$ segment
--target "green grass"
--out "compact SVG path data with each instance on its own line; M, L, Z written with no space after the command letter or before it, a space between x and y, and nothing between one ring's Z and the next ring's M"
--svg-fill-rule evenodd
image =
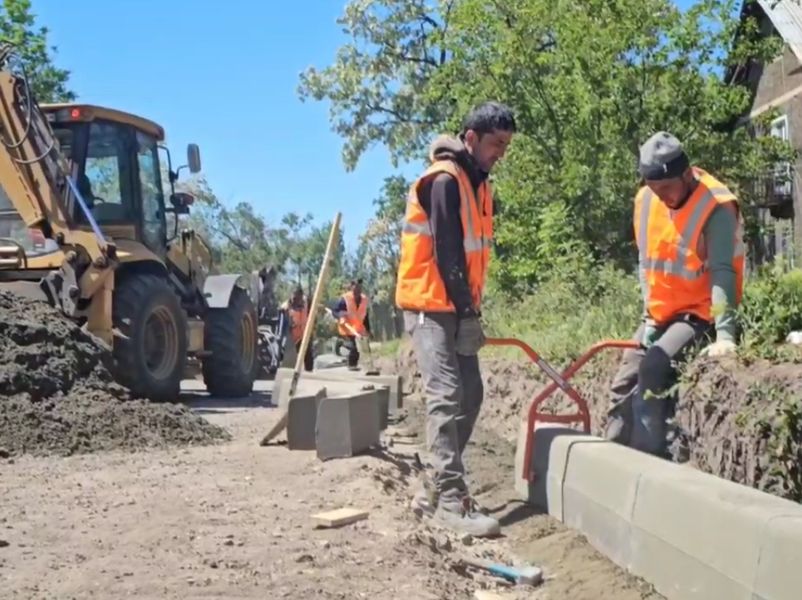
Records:
M557 364L562 364L577 357L593 344L603 339L630 339L639 322L641 306L636 278L607 266L596 271L578 275L575 271L570 278L561 278L557 273L539 287L535 292L521 299L505 297L496 292L485 300L483 310L487 336L517 338L525 341L546 359ZM503 355L520 354L520 349L500 348L484 351Z

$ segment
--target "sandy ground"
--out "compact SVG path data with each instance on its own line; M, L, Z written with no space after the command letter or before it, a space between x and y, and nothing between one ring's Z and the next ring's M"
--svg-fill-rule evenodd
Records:
M590 548L582 538L514 500L511 471L512 447L481 427L467 453L480 503L491 508L504 526L504 536L493 541L465 540L417 521L406 507L415 477L409 466L416 446L398 443L373 455L322 463L310 452L290 452L283 446L259 447L256 442L279 416L263 393L240 405L224 404L196 395L192 408L231 433L234 439L219 445L134 453L115 451L63 458L0 457L0 598L299 598L446 599L473 598L476 590L489 588L504 598L654 600L660 598L648 586L628 576ZM537 589L509 589L488 576L462 570L457 559L463 556L526 560L543 568L547 581ZM369 510L368 519L337 529L316 529L311 514L346 506Z

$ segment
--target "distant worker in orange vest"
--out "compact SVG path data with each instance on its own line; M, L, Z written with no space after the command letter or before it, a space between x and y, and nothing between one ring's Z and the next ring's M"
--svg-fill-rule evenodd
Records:
M350 282L349 290L344 294L334 308L333 312L338 321L338 333L345 340L345 344L349 351L347 362L349 368L356 370L360 356L357 337L370 337L370 326L368 310L369 298L362 291L362 278Z
M306 324L309 318L308 309L308 304L302 286L297 286L294 291L292 297L281 307L286 310L289 318L289 324L290 336L296 348L296 352L300 352L300 348ZM311 338L304 357L304 367L305 371L313 371L313 346Z
M708 344L701 353L716 357L732 353L736 350L736 322L734 313L742 298L744 271L743 229L738 201L725 185L702 169L692 166L679 140L668 132L658 132L646 141L640 149L639 170L645 184L637 193L634 209L634 229L639 255L639 272L644 305L643 321L635 334L635 340L641 343L639 350L626 350L611 387L613 402L608 417L607 438L651 454L666 457L670 440L668 420L673 417L675 401L672 389L676 381L675 364L687 358L689 350Z
M488 176L497 161L503 157L516 129L515 117L507 106L490 101L477 107L465 118L459 137L441 136L433 142L430 152L430 165L410 189L402 230L395 304L404 311L405 329L411 336L427 405L426 427L428 448L433 469L432 486L427 480L412 500L412 509L420 516L429 516L442 526L478 537L497 535L500 530L498 521L482 512L470 495L466 481L463 455L478 416L483 399L483 384L477 355L485 340L480 320L482 297L486 282L493 232L493 196Z

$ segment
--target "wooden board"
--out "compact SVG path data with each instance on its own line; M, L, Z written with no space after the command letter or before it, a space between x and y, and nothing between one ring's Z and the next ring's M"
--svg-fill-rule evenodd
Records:
M500 594L484 590L475 590L474 595L475 600L504 600L510 596L503 596Z
M368 517L369 512L352 508L342 508L312 515L312 518L318 521L318 527L340 527L364 519Z

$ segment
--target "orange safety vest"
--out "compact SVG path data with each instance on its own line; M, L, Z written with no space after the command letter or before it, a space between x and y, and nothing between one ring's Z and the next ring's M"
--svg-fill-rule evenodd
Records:
M348 329L345 325L346 322L354 331L363 336L366 332L364 324L364 320L367 314L367 310L369 301L367 296L363 293L361 297L360 303L357 307L353 292L349 290L343 297L346 303L346 316L338 321L338 330L340 335L345 336L353 336L354 332Z
M396 291L396 305L403 309L432 312L455 312L455 308L448 297L445 286L435 260L432 230L426 214L419 201L419 193L425 183L441 173L448 173L457 180L460 192L460 213L463 232L463 242L466 260L468 281L475 309L479 310L486 281L493 233L493 201L491 185L486 181L482 182L476 193L467 173L452 161L445 160L434 162L412 186L409 192L402 232Z
M672 211L647 186L640 189L635 200L634 220L635 236L639 252L639 266L645 303L649 315L660 325L681 314L691 314L711 323L713 319L710 273L707 269L707 253L702 233L709 216L718 205L734 202L738 210L737 199L725 185L701 169L693 168L699 182L691 196L681 208ZM743 293L744 263L743 226L739 210L733 264L736 275L736 302L740 302Z
M290 327L291 337L294 343L298 343L302 340L304 331L308 317L308 309L305 301L301 309L294 308L290 302L288 309L288 313L290 318Z

